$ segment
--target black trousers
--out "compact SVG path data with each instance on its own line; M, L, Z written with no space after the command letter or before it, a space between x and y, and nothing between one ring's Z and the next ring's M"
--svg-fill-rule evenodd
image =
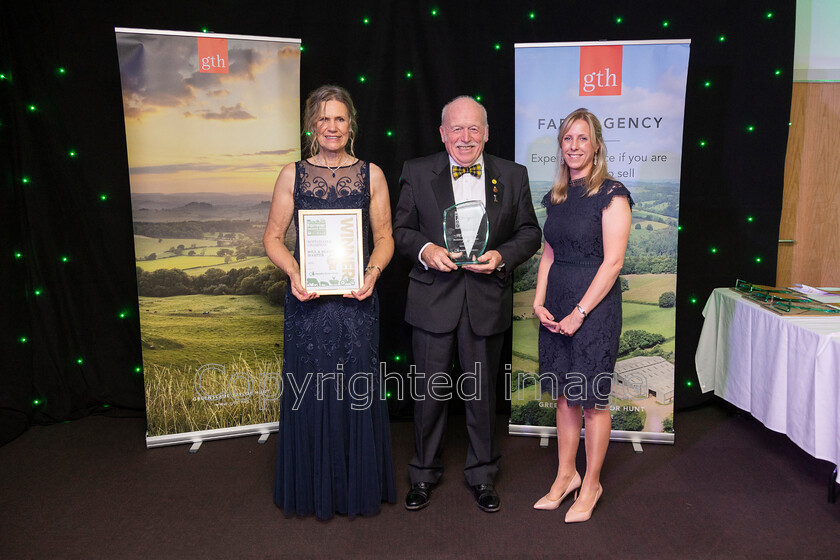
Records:
M469 442L464 470L468 485L493 484L498 468L500 454L495 432L496 375L499 370L504 332L486 337L476 335L471 328L465 302L456 331L445 333L432 333L414 326L412 343L416 370L413 381L415 398L414 407L415 454L409 464L409 475L412 484L422 482L437 483L443 472L442 455L449 399L460 397L464 399ZM456 384L449 374L456 350L464 372Z

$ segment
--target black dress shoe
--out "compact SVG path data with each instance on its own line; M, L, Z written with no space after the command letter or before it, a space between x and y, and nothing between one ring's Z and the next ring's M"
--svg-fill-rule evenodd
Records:
M405 506L407 510L413 511L422 509L429 505L433 486L431 483L423 482L413 484L405 499Z
M497 512L500 508L500 499L492 484L482 484L473 486L472 488L476 502L479 508L486 512Z

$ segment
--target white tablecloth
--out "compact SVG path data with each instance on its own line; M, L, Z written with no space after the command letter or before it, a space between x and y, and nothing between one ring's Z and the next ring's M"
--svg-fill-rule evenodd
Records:
M703 392L711 391L737 407L750 413L770 429L783 433L812 456L840 465L840 318L792 318L780 316L744 298L729 288L718 288L713 291L703 310L705 320L695 357L698 378Z

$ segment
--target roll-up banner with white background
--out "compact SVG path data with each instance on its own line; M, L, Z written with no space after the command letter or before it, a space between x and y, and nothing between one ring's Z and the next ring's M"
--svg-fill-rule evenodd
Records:
M540 203L553 184L557 162L557 135L565 115L583 106L593 112L602 123L610 174L629 188L634 201L630 239L620 277L623 302L623 325L610 402L613 440L641 442L674 443L673 417L677 241L683 124L690 40L648 41L516 44L515 49L515 89L516 161L528 168L534 204L542 226L547 213ZM540 252L517 270L514 293L513 356L508 378L512 410L509 427L511 435L556 436L555 405L549 395L539 392L538 333L539 323L533 314L532 305Z

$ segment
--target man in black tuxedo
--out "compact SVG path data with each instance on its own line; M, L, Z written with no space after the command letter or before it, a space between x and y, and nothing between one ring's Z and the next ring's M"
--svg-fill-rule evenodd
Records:
M413 326L413 350L416 372L409 378L414 384L415 455L408 466L412 485L404 504L409 511L421 509L429 504L432 488L443 474L441 457L449 397L445 385L456 350L463 369L474 376L475 386L464 391L469 444L464 472L479 507L488 513L500 510L500 500L493 486L500 456L495 434L495 388L504 334L511 324L513 270L537 251L542 237L533 207L527 173L524 166L483 153L489 130L485 108L471 97L461 96L453 100L443 108L440 131L446 152L405 162L400 181L401 191L395 215L394 237L398 251L414 263L410 273L405 320ZM489 222L489 236L486 249L475 264L456 266L445 248L442 223L444 210L457 203L477 199L485 205ZM453 384L448 387L464 389L465 383Z

